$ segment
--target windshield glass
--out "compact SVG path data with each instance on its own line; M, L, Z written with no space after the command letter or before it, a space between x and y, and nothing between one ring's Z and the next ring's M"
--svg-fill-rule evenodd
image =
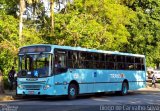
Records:
M29 54L19 55L19 67L20 71L18 75L20 77L43 77L50 76L51 74L51 54L45 54L42 53L38 54Z

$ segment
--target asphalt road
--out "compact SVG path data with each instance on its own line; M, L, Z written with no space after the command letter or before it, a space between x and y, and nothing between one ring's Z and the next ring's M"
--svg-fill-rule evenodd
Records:
M0 103L0 111L104 111L123 111L121 110L128 111L137 111L135 110L144 111L150 111L154 110L155 111L159 111L160 109L160 91L133 91L135 92L130 92L128 95L124 96L118 96L114 94L106 94L102 96L88 95L84 95L80 96L75 100L67 100L67 98L65 97L53 97L41 98L31 97L24 99L18 99L13 101L1 102Z

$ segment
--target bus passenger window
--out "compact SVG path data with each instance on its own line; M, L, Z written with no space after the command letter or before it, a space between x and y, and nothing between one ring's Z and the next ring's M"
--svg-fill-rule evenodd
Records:
M55 59L54 63L55 71L56 74L66 72L67 71L66 64L66 58L65 54L57 54L56 56L55 54Z
M128 64L128 69L130 70L134 70L134 64Z
M142 70L141 64L138 64L137 66L137 70Z
M117 65L117 69L120 70L124 70L125 69L125 65L122 63L118 63Z
M106 69L115 69L115 67L113 62L107 62L106 65Z
M143 64L142 66L142 70L145 70L145 66Z
M135 63L141 63L141 58L136 57L135 59Z

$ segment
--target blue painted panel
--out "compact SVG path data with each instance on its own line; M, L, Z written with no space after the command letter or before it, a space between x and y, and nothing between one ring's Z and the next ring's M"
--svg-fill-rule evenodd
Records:
M128 80L129 84L129 90L134 90L145 87L146 83L145 80L146 82L145 72L143 71L129 71L105 70L98 70L78 69L69 69L67 73L59 74L51 77L45 78L40 78L36 81L29 81L25 78L18 78L18 84L27 85L32 85L37 87L37 85L41 85L40 89L38 90L34 90L34 92L37 96L40 91L40 95L67 95L68 93L68 89L69 83L73 80L77 81L77 82L79 85L80 90L79 88L80 93L86 93L99 92L112 91L116 91L121 90L122 83L125 79ZM23 94L25 91L25 94L29 94L28 90L17 88L18 94ZM51 87L46 90L44 90L44 86L47 84Z
M80 93L90 93L95 92L112 91L116 91L121 90L122 83L125 79L128 80L129 84L129 90L136 90L136 89L145 87L145 72L143 71L126 71L108 70L97 70L79 69L73 69L75 70L70 69L67 73L68 74L64 74L56 75L55 78L60 78L55 80L57 80L60 82L61 80L62 84L65 79L67 82L68 83L73 80L77 81L79 84L80 89ZM58 85L57 87L59 87Z

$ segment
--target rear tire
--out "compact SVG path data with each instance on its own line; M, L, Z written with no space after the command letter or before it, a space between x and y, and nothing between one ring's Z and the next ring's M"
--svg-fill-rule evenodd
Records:
M78 89L76 85L74 84L70 84L68 90L68 99L73 100L74 98L75 100L78 94Z
M125 82L123 82L121 91L120 92L121 95L123 96L128 94L128 84Z

